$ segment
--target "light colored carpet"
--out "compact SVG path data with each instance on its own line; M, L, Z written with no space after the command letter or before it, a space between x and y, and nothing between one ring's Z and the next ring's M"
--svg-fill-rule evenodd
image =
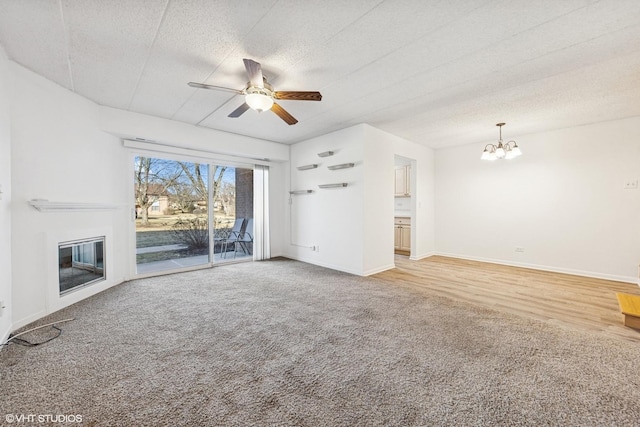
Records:
M288 425L293 426L574 425L640 425L640 349L637 344L590 334L430 296L404 286L393 287L375 279L363 278L289 260L276 260L235 265L126 283L41 320L38 324L74 316L76 320L61 325L65 332L58 339L34 349L11 344L0 352L0 423L6 414L82 414L83 425L208 426Z

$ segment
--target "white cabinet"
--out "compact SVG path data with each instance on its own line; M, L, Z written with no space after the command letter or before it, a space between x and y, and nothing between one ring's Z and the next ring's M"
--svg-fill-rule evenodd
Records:
M410 180L411 168L410 164L405 166L397 166L395 169L395 197L408 197L411 195Z
M400 217L396 217L394 225L394 250L401 252L410 252L411 248L411 223L410 218Z

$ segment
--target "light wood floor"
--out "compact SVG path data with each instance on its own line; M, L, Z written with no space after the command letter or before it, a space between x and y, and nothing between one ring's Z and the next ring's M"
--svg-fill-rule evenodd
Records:
M567 327L573 327L640 343L640 331L624 327L615 292L640 295L640 286L633 284L569 275L438 256L434 256L418 261L411 261L407 256L395 255L396 268L372 276L393 283L407 285L430 294L442 296L501 311L532 318Z

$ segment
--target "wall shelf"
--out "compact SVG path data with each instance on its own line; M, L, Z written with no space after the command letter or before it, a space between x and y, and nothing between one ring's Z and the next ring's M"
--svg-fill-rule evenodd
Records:
M115 210L119 207L117 205L101 203L88 203L66 202L51 202L47 200L39 199L34 199L27 202L34 208L41 212L55 212L78 211L104 211Z
M329 170L336 170L350 168L354 167L356 165L353 163L343 163L345 164L341 164L329 166L328 167Z
M313 190L309 189L310 190L297 190L289 191L289 194L294 195L308 194L313 193Z
M318 156L321 157L327 157L335 155L333 151L325 151L327 152L318 153Z
M318 164L309 164L311 165L298 166L297 169L301 171L306 170L314 169L318 167Z
M347 187L348 185L348 183L337 183L333 184L325 184L319 185L319 188L327 189L330 188L336 188Z

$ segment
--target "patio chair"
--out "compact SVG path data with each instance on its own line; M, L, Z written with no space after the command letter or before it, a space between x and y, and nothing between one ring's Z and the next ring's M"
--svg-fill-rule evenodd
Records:
M253 225L253 218L249 218L246 224L245 229L241 236L236 242L235 244L239 246L245 254L250 255L252 254L253 244L253 232L254 234ZM236 255L234 251L234 257Z
M234 259L237 248L237 242L243 234L245 227L245 218L235 218L234 224L232 228L229 232L227 236L220 238L222 255L225 259L228 249L228 245L233 242L234 248Z

